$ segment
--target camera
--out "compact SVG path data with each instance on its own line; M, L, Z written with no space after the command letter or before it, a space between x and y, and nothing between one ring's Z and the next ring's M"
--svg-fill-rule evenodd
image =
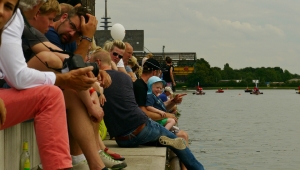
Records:
M92 71L95 77L97 77L99 73L99 68L97 63L85 63L80 55L76 54L72 54L74 55L70 55L70 57L65 59L63 63L63 67L62 71L63 73L66 72L80 68L88 67L89 66L93 66L93 70Z

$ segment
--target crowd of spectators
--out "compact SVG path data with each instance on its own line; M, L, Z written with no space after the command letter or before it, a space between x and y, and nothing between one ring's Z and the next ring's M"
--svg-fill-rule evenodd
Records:
M154 59L150 57L145 60L141 68L133 54L133 48L129 43L118 40L107 41L103 47L97 46L93 37L97 27L98 21L96 17L90 14L86 8L82 6L81 1L69 0L1 0L0 5L0 68L1 87L0 92L0 126L1 130L5 129L28 120L33 120L41 163L33 169L39 170L43 169L48 170L64 169L93 170L122 169L127 167L124 157L106 147L100 137L98 129L100 120L104 120L111 138L113 138L120 147L137 147L141 145L153 145L167 146L177 155L182 163L182 169L202 170L203 166L194 156L188 147L188 134L183 130L170 131L155 121L166 120L173 126L177 121L175 114L171 113L177 104L181 103L185 94L176 94L164 102L158 97L164 87L159 86L155 93L156 101L161 101L162 111L158 114L147 108L147 90L153 86L147 87L148 80L152 77L160 75L160 64ZM148 93L152 94L151 88Z

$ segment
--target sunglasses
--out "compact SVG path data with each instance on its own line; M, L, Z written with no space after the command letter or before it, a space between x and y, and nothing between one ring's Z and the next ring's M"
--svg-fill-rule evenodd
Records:
M118 56L119 59L122 59L123 57L123 56L115 52L111 53L115 56Z

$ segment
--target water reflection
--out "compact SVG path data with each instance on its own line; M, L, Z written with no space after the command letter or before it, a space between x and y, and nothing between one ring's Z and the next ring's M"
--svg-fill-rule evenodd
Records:
M247 169L266 170L271 169L286 170L296 170L300 169L300 164L299 160L300 154L300 139L299 135L300 127L300 112L299 114L300 95L295 93L295 90L263 90L264 95L251 95L241 90L225 90L224 94L215 93L215 90L205 90L207 95L194 95L190 91L180 106L181 114L179 121L179 126L188 132L192 141L190 148L200 162L204 164L205 168L209 170L242 170Z

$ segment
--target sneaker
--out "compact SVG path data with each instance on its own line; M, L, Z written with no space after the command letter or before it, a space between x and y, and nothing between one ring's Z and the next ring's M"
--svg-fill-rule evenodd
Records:
M82 170L80 169L85 170L90 170L88 169L87 169L81 165L81 163L79 163L80 165L79 166L75 165L76 169L74 170L78 169L76 170ZM32 168L31 170L44 170L40 167L43 165L40 164L38 165L37 166ZM73 170L73 168L70 168L70 170ZM88 165L87 168L89 168Z
M159 139L160 144L173 147L174 148L180 150L182 150L186 148L185 140L182 138L178 138L180 137L173 139L172 139L166 136L161 136Z
M39 165L37 165L37 166L32 168L31 170L42 170L42 167L41 169Z
M178 130L180 130L179 127L175 126L174 125L171 129L180 131Z
M75 165L72 166L74 167L70 169L74 170L89 170L89 168L88 164L86 160L84 160Z
M125 158L121 156L122 155L116 153L112 154L110 154L107 152L108 150L107 146L104 150L104 152L110 156L110 157L114 159L114 160L123 161L125 160Z
M125 162L119 161L113 159L103 151L100 151L99 156L100 154L101 159L107 168L109 168L113 170L117 170L122 169L128 166L127 165Z
M180 129L176 126L174 126L169 130L176 135L179 131Z

